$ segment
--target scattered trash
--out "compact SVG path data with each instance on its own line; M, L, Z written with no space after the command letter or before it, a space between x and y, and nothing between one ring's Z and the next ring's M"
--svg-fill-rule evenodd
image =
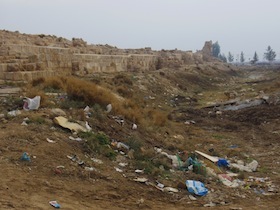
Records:
M184 124L188 125L192 124L195 124L196 122L192 120L188 120L184 122Z
M90 107L88 106L87 105L84 109L84 111L86 118L89 118L91 116Z
M172 162L172 166L175 168L177 168L182 165L182 161L180 160L179 156L175 155L170 155L165 152L161 152L163 151L159 148L155 148L157 147L154 148L156 152L161 154L165 156L171 160Z
M7 114L8 116L13 117L17 116L21 114L21 111L19 110L12 110L14 111L9 111Z
M28 153L24 152L20 159L20 160L25 161L29 161L27 162L31 161L30 156L28 156Z
M85 128L86 126L87 131L92 131L92 129L88 122L86 120Z
M189 196L190 200L194 201L198 199L197 198L190 194Z
M50 201L49 204L55 208L60 208L61 207L59 203L56 201Z
M112 118L119 124L122 126L124 125L124 120L122 116L113 116Z
M92 161L98 164L103 164L103 161L99 159L93 158L91 158Z
M69 129L72 131L78 132L81 131L85 132L88 130L77 123L69 122L67 118L60 116L54 118L54 122L62 127Z
M92 167L85 167L84 169L87 171L92 172L93 171L97 171L96 168Z
M217 157L211 156L199 151L195 150L195 152L206 158L211 161L215 163L218 162L219 158Z
M121 163L123 162L119 163L119 166L124 167L128 165L128 163Z
M203 196L207 194L208 193L208 189L206 188L205 187L203 183L199 181L189 180L187 180L186 183L187 188L189 192L199 196Z
M41 96L35 96L35 97L31 99L32 98L27 98L26 96L23 100L24 102L23 109L27 111L32 110L37 110L39 108L40 104Z
M26 126L29 124L26 122L29 122L29 118L27 117L26 116L23 120L23 123L22 121L21 125Z
M69 156L67 155L68 158L74 162L76 162L79 166L83 166L84 165L84 161L80 160L77 155Z
M138 178L133 179L134 181L144 183L148 181L148 179L146 178L142 178L138 177Z
M137 169L136 168L135 173L143 174L144 172L144 170Z
M230 164L231 169L232 168L235 168L241 171L250 172L255 172L258 166L258 162L255 160L252 161L252 162L246 165L244 165L240 163L234 163Z
M208 203L210 204L205 204L202 206L207 207L212 207L216 206L216 204L212 202Z
M114 167L116 171L122 173L123 171L123 170L117 167Z
M69 139L75 141L81 141L83 140L79 137L75 137L77 138L70 136L69 135Z
M137 128L137 126L134 122L132 125L132 130L136 130Z
M225 185L232 188L235 188L240 186L241 181L237 179L234 180L233 181L231 177L226 174L219 174L218 177L221 182Z
M219 159L217 163L218 166L221 167L228 167L229 165L228 161L225 159Z
M200 162L198 161L196 157L192 158L193 157L189 157L187 160L187 166L188 170L195 172L197 174L206 175L206 171L207 171L205 166ZM180 169L183 170L184 170L184 168Z
M163 190L165 192L172 192L176 193L180 191L179 190L175 188L169 187L164 187Z
M123 149L128 150L131 148L129 146L121 142L113 141L112 141L111 145L117 147L119 149Z
M48 138L46 140L50 143L56 143L56 142Z
M157 187L161 188L161 189L165 187L164 184L157 182Z
M109 113L112 111L112 104L108 104L106 107L106 112Z

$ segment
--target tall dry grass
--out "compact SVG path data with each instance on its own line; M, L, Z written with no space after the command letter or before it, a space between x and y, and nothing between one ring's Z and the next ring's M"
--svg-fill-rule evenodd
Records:
M125 118L132 121L136 123L139 123L143 120L144 110L140 108L137 104L130 99L125 99L117 97L112 91L106 88L100 86L89 81L82 80L74 77L50 77L48 78L39 78L35 80L31 83L31 87L28 88L29 92L32 90L33 94L31 95L45 95L43 91L54 90L60 92L66 92L69 100L76 101L82 101L86 104L91 105L99 104L100 106L105 108L108 104L112 104L113 109L112 113L116 115L121 115ZM163 124L158 122L158 120L155 120L156 124Z

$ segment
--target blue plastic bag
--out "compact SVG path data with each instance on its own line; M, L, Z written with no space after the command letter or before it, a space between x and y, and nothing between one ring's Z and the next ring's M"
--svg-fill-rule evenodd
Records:
M189 180L187 180L186 183L187 188L190 193L200 196L203 196L207 194L208 193L208 189L206 188L205 187L203 183L199 181Z
M219 159L217 163L218 166L221 167L228 167L229 165L228 161L225 159Z

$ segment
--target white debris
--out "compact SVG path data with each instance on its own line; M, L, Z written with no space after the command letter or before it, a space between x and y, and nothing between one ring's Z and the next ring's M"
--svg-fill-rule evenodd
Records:
M122 173L123 171L123 170L117 167L114 167L116 171Z
M46 140L50 143L54 143L56 142L48 138Z
M25 97L23 101L24 101L23 109L27 111L32 110L37 110L39 108L40 104L41 96L35 96L35 97L31 99L32 98L29 98Z
M15 110L8 112L7 115L13 117L17 116L21 114L21 111L19 110Z
M109 113L112 111L112 104L108 104L106 107L106 112Z
M90 125L89 125L87 121L86 122L85 126L87 130L88 131L92 131L92 129Z
M234 163L230 164L230 167L238 169L241 171L250 172L255 172L258 166L258 162L255 160L252 161L252 162L244 166L245 165L239 164Z
M135 173L138 173L143 174L144 172L144 170L137 169L136 168Z
M99 159L93 158L91 158L92 161L98 164L103 164L103 161Z
M82 139L78 137L77 138L70 136L69 137L70 140L78 141L82 141Z
M133 122L132 129L132 130L136 130L137 129L137 125L134 123Z

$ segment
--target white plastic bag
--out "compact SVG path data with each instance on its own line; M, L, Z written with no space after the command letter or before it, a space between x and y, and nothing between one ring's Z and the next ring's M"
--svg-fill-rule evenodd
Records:
M24 101L23 109L27 111L32 110L37 110L40 106L40 102L41 98L40 96L36 96L32 99L26 97L26 99L25 97L23 101Z

